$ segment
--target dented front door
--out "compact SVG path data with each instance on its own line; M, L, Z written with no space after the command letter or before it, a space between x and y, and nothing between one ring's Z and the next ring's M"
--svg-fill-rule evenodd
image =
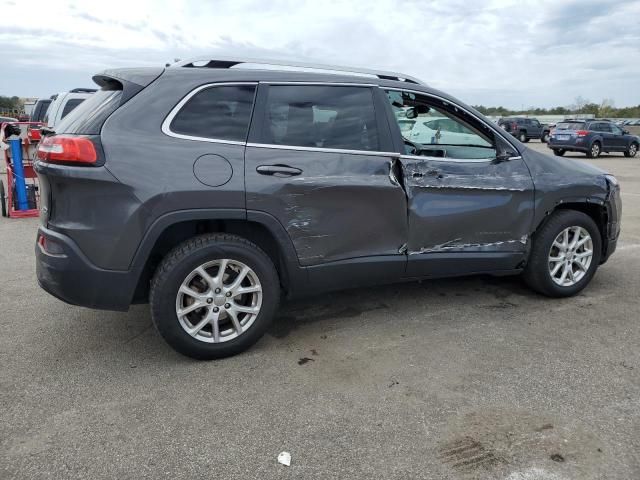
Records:
M409 237L407 247L409 255L409 274L429 274L418 270L428 267L418 261L421 254L445 253L462 253L477 254L501 252L521 252L525 251L532 222L534 194L533 182L524 161L519 157L501 162L488 160L421 157L407 155L401 157L402 172L408 200Z

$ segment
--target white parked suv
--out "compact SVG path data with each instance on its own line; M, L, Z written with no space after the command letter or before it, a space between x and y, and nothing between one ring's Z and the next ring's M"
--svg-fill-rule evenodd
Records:
M43 121L49 128L53 128L67 115L88 97L95 93L96 89L77 88L67 92L63 92L53 96L53 99L44 117Z

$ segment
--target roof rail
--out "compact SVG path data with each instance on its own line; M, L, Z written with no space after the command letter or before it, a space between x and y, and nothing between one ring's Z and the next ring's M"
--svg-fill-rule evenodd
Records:
M205 68L254 68L272 70L304 71L321 73L338 74L350 74L362 76L375 77L381 79L397 81L402 81L427 86L424 82L416 78L400 73L331 65L317 64L284 60L241 58L216 56L215 58L211 57L201 57L189 59L175 63L170 67Z

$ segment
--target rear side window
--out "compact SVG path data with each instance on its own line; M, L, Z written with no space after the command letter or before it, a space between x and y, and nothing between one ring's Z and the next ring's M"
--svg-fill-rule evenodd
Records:
M379 150L379 142L376 124L372 92L370 88L343 86L285 86L271 85L269 89L263 129L264 141L269 144L305 147L374 151Z
M117 109L120 104L122 94L122 90L100 90L85 99L72 99L67 104L76 101L81 102L55 127L56 133L86 134L89 135L98 135L103 124L107 117Z
M235 85L233 86L212 86L198 92L188 100L171 121L169 128L172 133L193 137L237 141L246 141L256 86L252 85Z
M61 119L65 118L68 114L72 111L84 101L84 99L78 98L74 99L71 99L67 102L66 103L64 107L61 115Z

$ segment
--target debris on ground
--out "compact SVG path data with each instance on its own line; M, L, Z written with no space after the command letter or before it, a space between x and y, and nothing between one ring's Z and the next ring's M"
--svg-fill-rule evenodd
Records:
M277 456L278 463L282 464L286 466L290 466L291 462L291 454L288 452L283 451Z

